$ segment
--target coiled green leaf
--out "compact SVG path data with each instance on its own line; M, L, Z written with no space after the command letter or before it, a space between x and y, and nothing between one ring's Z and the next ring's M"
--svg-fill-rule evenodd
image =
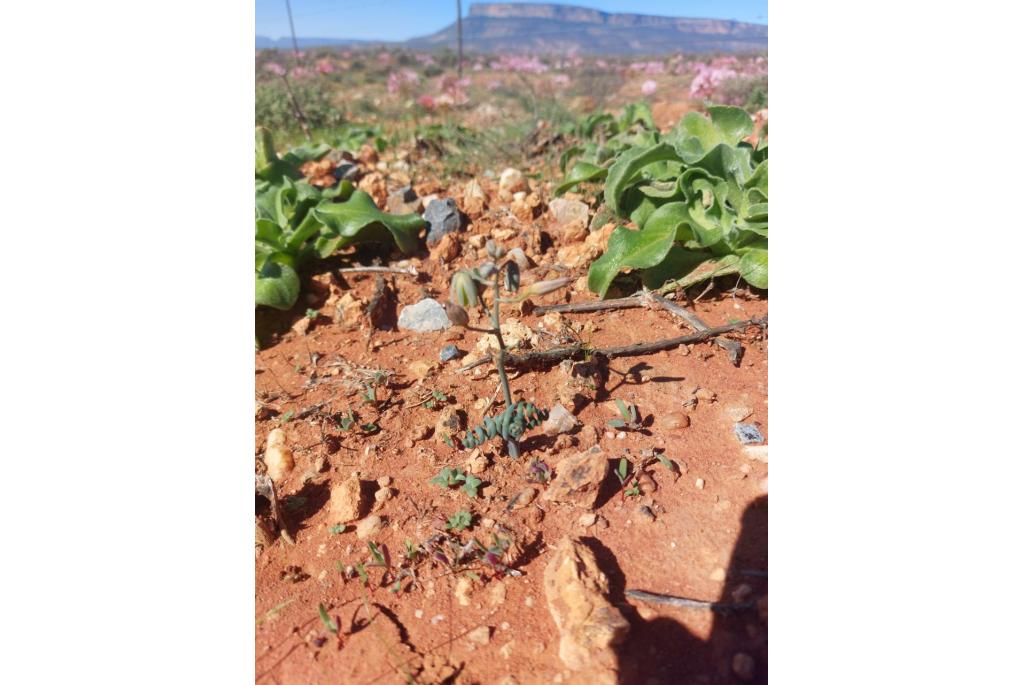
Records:
M471 449L480 445L492 438L500 436L504 440L517 441L528 430L537 426L548 418L549 412L525 401L518 401L507 408L501 413L493 417L486 417L482 423L469 429L462 441L465 448Z

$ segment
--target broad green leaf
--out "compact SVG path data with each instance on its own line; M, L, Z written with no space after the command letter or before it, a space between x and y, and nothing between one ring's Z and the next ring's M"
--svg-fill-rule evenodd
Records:
M559 161L560 171L564 174L568 163L571 159L584 153L584 148L579 146L572 146L563 151L563 152L560 156Z
M323 143L315 146L305 145L294 148L281 157L283 160L292 164L298 166L307 161L316 161L322 158L330 151L330 147Z
M618 214L622 216L621 200L627 188L645 166L663 160L678 160L679 158L674 148L666 143L660 143L648 148L634 148L624 151L609 169L604 195L606 204Z
M609 238L607 249L603 255L593 263L588 275L588 288L603 298L615 276L624 268L633 268L640 269L652 267L663 260L672 246L676 231L674 226L667 222L657 227L636 231L630 230L620 226L615 229Z
M763 289L768 289L768 253L767 249L761 249L753 248L743 254L739 261L739 274L752 286Z
M356 190L348 201L343 203L322 203L313 210L313 214L326 226L325 232L332 234L333 238L339 238L334 246L335 250L359 242L382 241L388 232L400 250L407 255L417 251L419 243L418 233L426 226L426 222L417 214L394 215L386 214L376 207L371 197L365 192ZM323 252L318 245L318 251L323 257ZM332 236L325 236L329 241Z
M315 216L312 212L309 212L303 221L287 239L285 245L285 249L293 253L297 253L302 248L306 241L318 233L323 225Z
M648 197L663 199L675 198L682 195L675 178L671 181L652 181L648 183L644 183L637 186L637 190Z
M692 168L701 168L706 170L715 177L732 181L739 185L743 185L752 175L753 169L748 148L733 148L723 143L716 146L701 158L692 162Z
M599 166L588 162L581 161L576 163L564 181L554 191L556 196L560 195L579 183L583 182L599 180L605 178L608 173L608 169Z
M694 239L694 235L689 223L690 218L688 206L683 202L671 202L657 208L649 217L643 225L644 230L652 229L659 230L664 229L664 225L668 225L675 233L674 241L685 242Z
M694 271L708 260L709 256L706 252L688 250L677 245L673 245L664 259L658 264L643 271L642 278L643 285L650 289L658 288L666 282L686 276Z
M264 305L281 310L288 310L294 305L298 298L300 284L298 275L292 267L268 259L256 275L255 288L255 296L256 305Z
M285 249L282 228L274 222L268 219L257 219L255 223L256 225L256 233L255 237L257 242L267 244L278 250Z
M750 177L749 177L744 185L744 188L757 189L767 201L768 195L768 162L767 159L759 163Z
M741 108L729 106L710 106L708 110L711 120L724 142L734 146L753 133L753 121L749 114Z

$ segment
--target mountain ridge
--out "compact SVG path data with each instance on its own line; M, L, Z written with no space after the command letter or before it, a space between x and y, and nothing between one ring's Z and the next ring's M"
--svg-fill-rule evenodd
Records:
M466 51L482 53L517 53L615 55L650 55L674 52L754 52L768 50L768 25L718 19L695 18L608 12L580 6L550 3L479 3L470 6L468 15L463 18L463 40ZM298 38L299 48L377 45L425 50L456 46L456 23L452 23L434 33L401 41L383 41L325 38ZM258 35L256 48L290 49L292 40L285 38L274 40Z

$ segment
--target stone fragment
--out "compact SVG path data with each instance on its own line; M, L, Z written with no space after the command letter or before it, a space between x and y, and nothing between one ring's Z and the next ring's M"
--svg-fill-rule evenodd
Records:
M604 452L598 448L567 457L558 462L555 467L555 475L543 497L547 501L573 504L589 509L593 507L596 501L600 487L608 472L609 462Z
M488 626L481 626L469 632L466 636L470 642L483 646L489 644L491 633L491 628Z
M399 214L420 213L422 210L422 201L417 196L414 190L409 186L404 187L392 192L388 195L386 204L387 212L391 214Z
M499 180L499 194L504 200L512 197L514 193L527 190L527 186L526 181L521 171L513 168L506 168L501 173Z
M757 426L753 424L743 423L736 423L734 426L734 431L737 438L743 445L754 444L759 444L765 441Z
M429 228L426 240L428 247L436 245L444 235L462 230L463 224L461 215L454 199L450 198L432 200L423 215L423 219L429 224Z
M577 426L577 419L560 403L554 405L550 411L548 419L545 420L541 428L546 435L552 436L570 432Z
M576 242L584 240L589 235L588 228L588 218L589 208L586 203L576 200L572 200L560 197L550 201L548 205L552 234L557 236L566 242Z
M440 351L439 358L441 362L446 362L460 357L463 353L453 344L447 344Z
M431 332L443 330L449 328L452 324L442 304L431 298L426 298L415 304L404 307L399 314L398 325L400 329L418 332Z
M359 519L365 507L365 502L362 492L361 482L357 476L353 475L331 488L330 500L329 523L335 524L353 521Z
M447 445L446 436L453 444L455 436L464 429L463 417L456 405L447 405L441 409L434 428L434 440Z
M358 539L363 540L370 538L379 533L384 522L380 516L373 514L360 521L356 526L356 532Z
M507 509L511 511L522 509L529 505L535 498L537 494L537 489L533 487L526 487L514 496L508 505Z
M447 263L453 262L457 258L461 252L461 243L454 233L447 233L441 237L440 241L436 243L431 252L432 256L442 262Z
M549 610L560 635L559 657L570 670L587 673L587 683L611 684L620 682L618 659L613 647L625 639L630 626L619 610L605 598L609 590L608 579L598 566L593 552L578 540L566 535L558 544L554 555L544 572L543 582Z
M268 436L264 456L264 461L267 466L267 474L275 484L280 484L284 477L294 469L295 463L292 450L287 446L285 432L280 428L274 428Z

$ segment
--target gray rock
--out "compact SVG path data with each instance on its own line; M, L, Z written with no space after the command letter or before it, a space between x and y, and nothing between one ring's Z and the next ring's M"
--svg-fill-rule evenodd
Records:
M420 332L431 332L443 330L448 328L452 325L442 304L431 298L426 298L413 305L404 307L399 314L398 321L398 329Z
M422 217L429 225L429 230L426 240L428 247L437 244L444 235L458 231L462 229L462 218L454 199L434 199L427 207Z
M439 357L441 362L446 362L459 357L464 353L453 344L447 344L440 351Z
M759 444L764 442L764 438L755 424L737 423L734 426L734 431L739 441L743 444Z
M344 162L335 167L333 174L338 180L354 180L359 175L360 171L357 165L348 162Z

